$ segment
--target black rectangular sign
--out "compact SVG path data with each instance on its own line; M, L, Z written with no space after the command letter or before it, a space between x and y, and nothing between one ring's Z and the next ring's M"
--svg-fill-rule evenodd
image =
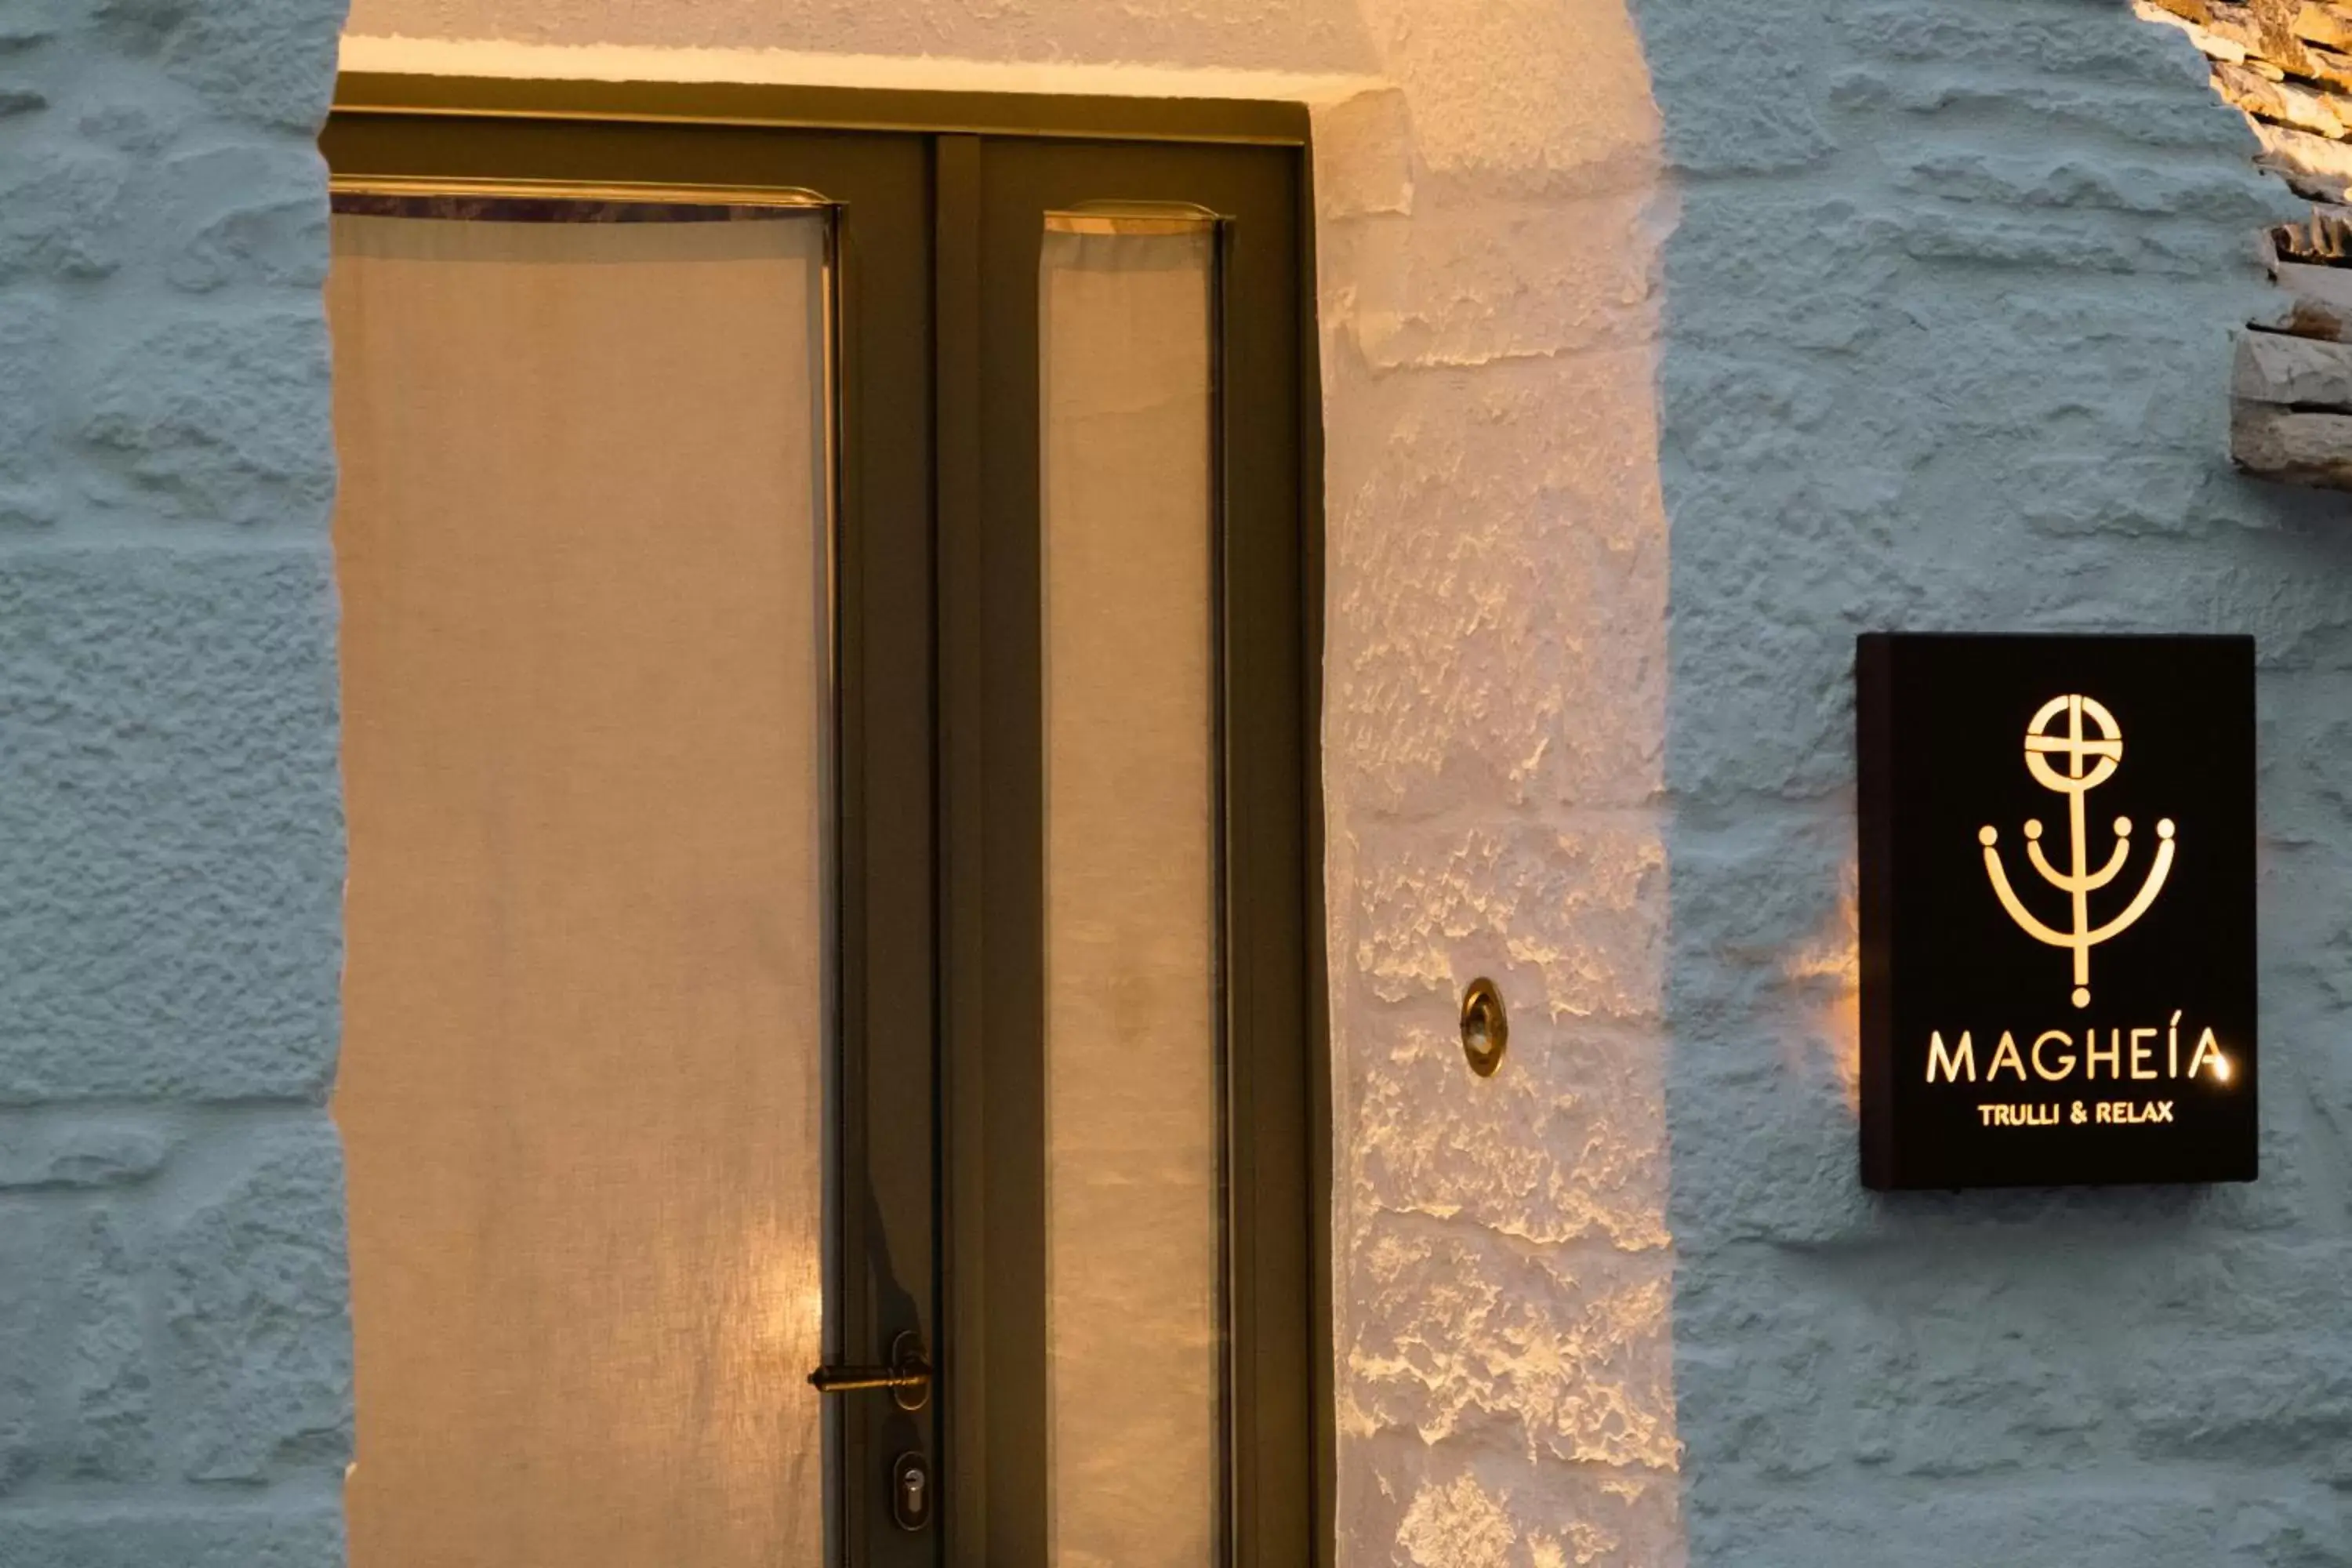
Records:
M2253 643L2233 637L2072 637L1871 634L1858 643L1863 1177L1874 1188L1949 1188L2026 1184L2251 1181L2257 1175Z

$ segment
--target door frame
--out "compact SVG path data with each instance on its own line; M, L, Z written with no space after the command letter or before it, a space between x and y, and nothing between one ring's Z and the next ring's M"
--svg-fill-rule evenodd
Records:
M1277 300L1224 291L1223 331L1286 322L1295 389L1293 475L1255 472L1296 495L1296 559L1278 563L1296 646L1261 649L1286 686L1248 719L1286 763L1244 780L1225 758L1227 820L1244 810L1295 848L1295 877L1244 870L1248 897L1279 908L1281 973L1246 976L1264 1016L1296 1020L1298 1054L1287 1084L1241 1076L1226 1110L1234 1137L1234 1203L1265 1206L1273 1218L1233 1226L1237 1243L1264 1230L1304 1260L1306 1301L1279 1343L1263 1342L1244 1269L1229 1290L1235 1568L1288 1568L1305 1548L1326 1565L1334 1556L1335 1426L1331 1289L1331 1143L1320 754L1324 558L1320 387L1308 111L1298 103L690 83L612 82L345 73L322 142L338 188L377 173L499 179L495 153L467 133L496 121L541 148L532 177L591 187L615 180L601 158L625 127L898 133L927 139L928 233L869 232L842 242L835 321L866 266L930 268L929 310L914 329L841 344L836 471L840 781L835 1169L863 1168L862 1128L911 1114L934 1129L930 1300L942 1396L919 1420L945 1478L988 1469L989 1428L977 1391L987 1380L972 1352L988 1340L983 1268L986 1098L971 1068L988 1028L982 974L987 881L982 702L958 676L988 642L976 595L942 590L978 582L984 443L979 400L982 258L950 237L978 232L982 138L1250 146L1285 150L1295 168L1296 295ZM855 711L840 693L867 686L863 628L913 604L923 608L925 669L891 674L893 702ZM910 926L911 910L862 910L863 856L922 854L939 868L927 926ZM908 1033L922 1011L936 1104L908 1104L846 1044ZM946 1485L936 1561L973 1568L992 1560L982 1487ZM929 407L890 406L856 362L916 345L928 356ZM915 788L897 792L887 781L918 760L901 722L912 712L929 728ZM919 500L907 493L908 447L928 447L933 485ZM871 1306L845 1280L844 1332L870 1336ZM840 1259L877 1243L844 1211L835 1220ZM546 161L586 130L590 142L562 175L545 174ZM849 1562L867 1559L843 1509L834 1535ZM828 1323L827 1359L863 1359L878 1347L839 1342ZM927 538L884 539L890 518L925 520ZM1303 1506L1276 1503L1260 1530L1254 1498L1297 1490ZM845 207L859 198L845 185L817 194Z

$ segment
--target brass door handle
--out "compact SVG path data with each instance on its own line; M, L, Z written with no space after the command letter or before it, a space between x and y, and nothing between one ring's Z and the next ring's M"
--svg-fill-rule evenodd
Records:
M808 1382L822 1395L866 1390L887 1389L900 1409L910 1412L920 1410L928 1402L933 1373L926 1356L919 1334L913 1331L902 1331L893 1339L889 1366L822 1366L809 1373Z

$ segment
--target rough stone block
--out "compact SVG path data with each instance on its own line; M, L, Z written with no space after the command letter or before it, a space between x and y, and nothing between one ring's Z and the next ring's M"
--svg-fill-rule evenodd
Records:
M1316 196L1320 220L1326 223L1374 215L1405 215L1411 213L1413 196L1413 151L1410 104L1402 90L1388 89L1362 92L1316 111L1314 139Z
M89 1503L0 1512L0 1561L14 1568L343 1568L344 1542L340 1504L333 1499L314 1496L236 1506L207 1508L173 1501Z
M2163 602L2179 608L2185 626L2252 632L2257 637L2258 671L2341 671L2352 668L2352 535L2333 528L2295 536L2279 532L2255 534L2228 556L2171 563L2170 586ZM2319 517L2333 521L2342 517L2340 499L2326 498L2331 505ZM2182 578L2193 565L2193 589ZM2136 585L2145 593L2156 585L2149 580Z
M66 1444L66 1469L79 1479L122 1483L145 1479L154 1469L155 1388L142 1297L135 1283L131 1248L111 1215L98 1209L83 1222L81 1264L70 1275L72 1290L67 1308L71 1326L64 1377L71 1412L70 1436Z
M0 1111L0 1190L90 1188L119 1185L143 1180L161 1170L172 1148L172 1137L150 1120L111 1116L87 1118L54 1112Z
M0 400L0 531L12 526L45 524L54 520L57 509L56 451L53 441L63 339L63 316L50 298L27 291L0 294L0 386L9 390Z
M2019 516L2028 526L2063 538L2099 534L2123 539L2189 532L2198 529L2207 521L2200 504L2222 476L2193 476L2185 481L2178 454L2122 455L2109 450L2040 454L2025 459L2020 468Z
M1877 121L1897 114L1939 120L1959 135L1982 123L2018 115L2095 136L2069 138L2070 144L2095 157L2143 156L2150 146L2207 154L2193 164L2196 174L2248 189L2261 188L2250 172L2238 166L2260 145L2242 121L2232 116L2214 114L2210 101L2175 90L2161 95L2087 88L2078 80L1994 79L1861 66L1839 71L1831 81L1830 102L1848 115Z
M2352 1489L2352 1349L2315 1323L2308 1329L2266 1339L2235 1338L2226 1357L2213 1354L2213 1335L2201 1336L2201 1344L2175 1343L2176 1355L2142 1356L2126 1390L2125 1409L2136 1451L2151 1458L2195 1460L2224 1451L2239 1463L2311 1470L2331 1483Z
M32 279L93 279L116 270L125 256L127 163L114 154L87 148L69 149L38 143L15 150L0 164L0 284Z
M322 311L315 306L302 310L226 310L173 316L117 345L101 357L84 393L80 436L128 484L117 503L164 517L324 531L333 494L327 338Z
M1351 281L1341 316L1332 324L1350 332L1366 362L1375 367L1478 367L1499 362L1617 349L1645 342L1654 335L1657 308L1649 225L1654 196L1645 187L1571 201L1440 203L1423 195L1416 216L1390 216L1349 225L1328 237L1332 270Z
M294 1472L340 1478L351 1447L352 1373L341 1152L334 1131L323 1116L263 1132L249 1141L240 1170L172 1221L163 1246L165 1273L162 1314L171 1351L183 1474L192 1480L259 1482Z
M0 1209L0 1321L9 1331L0 1336L0 1499L5 1499L31 1475L39 1463L45 1404L54 1381L55 1320L52 1273L58 1263L55 1223L45 1212L11 1205Z
M2242 398L2233 406L2231 437L2231 458L2241 469L2260 478L2337 490L2352 489L2352 414L2326 411L2304 411L2287 407L2267 398L2259 401Z
M1870 244L1860 208L1849 194L1826 190L1794 197L1765 194L1738 182L1685 191L1665 262L1673 332L1677 342L1751 352L1767 343L1805 350L1851 351L1886 331L1905 331L1908 323L1890 286L1907 263Z
M2168 89L2174 105L2198 105L2206 85L2205 66L2193 47L2168 27L2133 26L2115 10L2072 5L2006 5L1961 9L1896 0L1843 12L1843 37L1861 54L1912 64L1990 68L1996 87L2009 87L2040 75L2066 81L2089 80L2149 85ZM2206 110L2209 118L2225 125L2230 118Z
M2343 701L2343 682L2333 674L2281 669L2264 673L2258 680L2258 741L2260 818L2266 835L2295 843L2340 845L2352 841L2352 775L2338 760L2352 755L2352 711ZM2352 950L2336 946L2340 940L2330 932L2322 938L2327 956L2347 959L2345 986L2336 1000L2352 1007ZM2300 921L2320 914L2336 889L2320 890L2320 904L2278 908ZM2280 928L2265 920L2265 929L2311 931L2305 924Z
M162 46L163 68L173 79L201 92L215 111L226 117L300 132L312 132L324 119L332 93L343 7L308 0L260 0L225 5L200 0L150 0L157 13L171 14L173 25Z
M2338 204L2352 196L2352 148L2332 139L2254 120L2250 124L2263 149L2260 164L2289 177L2294 187Z
M1834 24L1819 4L1770 4L1766 0L1722 0L1701 5L1679 0L1633 0L1664 125L1664 145L1670 163L1685 174L1709 175L1788 172L1819 164L1835 154L1840 143L1819 112L1825 97L1823 63L1838 54Z
M1662 1253L1627 1254L1604 1247L1544 1247L1465 1225L1376 1212L1351 1217L1343 1289L1349 1304L1341 1328L1339 1421L1348 1431L1410 1429L1432 1446L1455 1439L1494 1444L1571 1463L1665 1470L1677 1459L1670 1371L1668 1258Z
M92 142L120 152L146 165L163 158L202 112L201 106L185 102L189 96L145 73L128 73L86 89L75 123L80 134Z
M1703 1271L1688 1284L1678 1286L1675 1324L1676 1402L1682 1438L1727 1472L1788 1482L1824 1474L1846 1459L1856 1418L1849 1399L1851 1371L1870 1348L1867 1321L1851 1307L1783 1271L1768 1275L1780 1290L1761 1289L1755 1277L1737 1282L1715 1271Z
M1415 1001L1447 1008L1475 971L1524 975L1516 1011L1528 1026L1567 1018L1649 1019L1657 1016L1662 996L1664 851L1653 821L1639 814L1612 815L1551 826L1530 824L1454 833L1412 826L1360 830L1359 874L1347 952L1369 995L1386 1003Z
M1422 164L1440 182L1504 195L1561 195L1644 184L1656 161L1657 121L1645 81L1643 52L1622 0L1568 0L1538 5L1450 6L1440 22L1413 16L1407 8L1367 7L1381 35L1383 74L1399 84L1412 106L1415 149Z
M2248 245L2241 234L2194 221L2118 221L2091 211L2057 218L1988 215L1965 209L1926 205L1876 215L1871 221L1878 241L1920 261L2022 269L2076 270L2097 274L2195 279L2223 271L2247 259Z
M319 1097L327 1086L337 1037L342 866L331 583L323 551L182 552L117 550L0 554L0 882L11 894L0 915L0 1103L88 1096Z
M2284 1516L2315 1525L2325 1506L2300 1489L2276 1484L2249 1488L2222 1477L2116 1481L2093 1471L2075 1475L2058 1469L2034 1488L1935 1489L1855 1494L1843 1479L1806 1489L1696 1485L1687 1504L1693 1562L1736 1562L1748 1568L1979 1568L1984 1564L2062 1561L2070 1568L2267 1568L2287 1560L2262 1555L2279 1537L2273 1521Z
M1871 1338L1852 1347L1851 1380L1854 1458L1892 1475L1945 1480L2089 1465L2105 1451L2102 1430L2109 1416L2099 1358L2084 1353L2095 1314L2073 1310L2061 1292L2034 1292L2029 1300L2042 1313L2002 1300L2002 1289L1984 1277L1991 1271L1937 1270L1927 1262L1918 1273L1934 1280L1934 1289L1907 1291L1895 1282L1895 1300L1874 1320ZM1999 1253L1987 1247L1980 1251L1989 1263Z
M1663 1042L1646 1031L1554 1017L1524 1006L1514 1016L1509 1053L1495 1078L1479 1080L1466 1067L1451 1006L1434 1001L1408 1014L1355 1015L1346 1058L1354 1080L1346 1089L1355 1142L1344 1179L1357 1205L1469 1222L1546 1246L1595 1238L1631 1251L1667 1247ZM1507 1002L1527 998L1508 970L1496 975Z
M60 0L16 0L5 13L0 13L0 51L10 52L25 51L54 38L61 29L59 12Z
M152 1464L153 1388L133 1256L120 1214L107 1207L79 1210L53 1204L0 1205L0 1498L33 1477L122 1481L143 1478Z
M1682 1560L1676 1479L1668 1472L1588 1466L1568 1467L1501 1440L1428 1446L1412 1433L1384 1430L1350 1437L1342 1447L1339 1499L1342 1539L1368 1542L1381 1553L1375 1561L1408 1568L1653 1568Z
M1755 1237L1794 1244L1842 1243L1873 1236L1885 1222L1882 1210L1860 1186L1855 1110L1829 1068L1785 1066L1786 1047L1760 1030L1751 1037L1697 1037L1687 1026L1678 1029L1675 1070L1668 1091L1672 1184L1668 1221L1679 1251L1699 1269L1718 1247Z
M2100 211L2158 216L2189 212L2212 224L2237 224L2251 231L2275 218L2277 203L2263 185L2231 166L2175 168L2065 153L2017 156L1932 144L1895 153L1889 158L1899 188L1951 201L2039 210Z
M317 153L309 148L247 144L190 153L165 165L165 184L179 235L165 274L175 287L200 293L239 284L317 289L324 283L328 257L325 169Z
M1328 456L1334 584L1326 766L1335 803L1387 812L1420 813L1477 799L1608 805L1639 805L1657 794L1664 700L1664 517L1649 476L1654 469L1650 354L1632 349L1622 353L1347 383L1334 394L1339 418L1376 438L1338 440Z
M1916 319L1921 330L1888 341L1872 366L1909 426L1913 448L1925 456L1964 438L2012 443L2037 455L2075 452L2112 458L2168 456L2189 481L2219 455L2231 342L2229 332L2125 316L2113 310L2112 290L2095 282L2010 291L1979 277L1951 280L1939 300L1920 308ZM2026 489L2005 471L1999 491L1978 490L1972 510L1995 527ZM2227 284L2206 292L2199 302L2228 310L2237 300ZM2216 389L2213 396L2191 400L2169 395L2175 388L2200 384ZM1948 499L1966 503L1966 492L1954 489ZM2183 463L2185 447L2198 461Z

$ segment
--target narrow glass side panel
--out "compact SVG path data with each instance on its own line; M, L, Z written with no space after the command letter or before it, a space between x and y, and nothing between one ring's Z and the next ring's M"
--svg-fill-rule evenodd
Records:
M1078 220L1048 227L1041 266L1043 483L1049 1420L1053 1560L1057 1568L1205 1568L1221 1558L1221 1201L1217 975L1213 561L1213 227L1206 222Z
M824 215L725 208L405 199L338 202L330 294L341 485L338 513L351 861L344 1053L334 1108L348 1143L357 1360L358 1455L347 1498L356 1568L779 1568L823 1563L820 1413L803 1376L820 1358L830 704Z

